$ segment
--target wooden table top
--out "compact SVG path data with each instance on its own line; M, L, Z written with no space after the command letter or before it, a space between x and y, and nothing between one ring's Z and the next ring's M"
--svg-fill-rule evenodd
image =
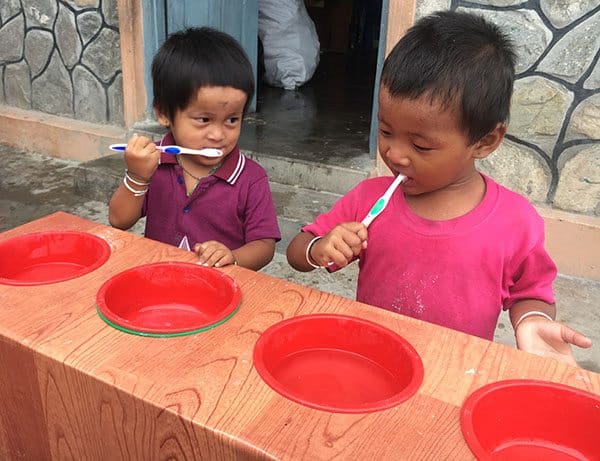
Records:
M93 272L65 282L28 287L0 285L0 344L11 349L11 356L1 352L0 382L9 387L0 391L0 398L26 393L15 412L44 413L44 423L12 422L23 440L41 439L55 458L86 458L91 443L99 457L121 453L124 458L150 459L170 455L191 460L208 452L212 458L345 459L428 459L472 459L460 429L460 405L471 392L492 381L519 378L534 378L558 382L600 394L600 375L522 352L518 350L232 265L221 270L238 282L242 291L242 306L232 318L215 329L188 336L169 338L150 338L126 334L107 325L96 314L95 296L102 283L117 273L137 265L165 261L195 261L192 253L60 212L0 234L0 241L20 234L44 230L81 230L104 238L113 250L108 262ZM391 409L367 414L343 414L320 411L294 403L271 389L254 369L252 357L255 342L266 328L284 319L308 313L336 313L363 317L399 333L413 345L423 362L425 372L422 385L413 397ZM0 433L0 446L6 454L18 444ZM33 363L36 372L17 375L9 371ZM161 418L172 418L168 425L161 424Z

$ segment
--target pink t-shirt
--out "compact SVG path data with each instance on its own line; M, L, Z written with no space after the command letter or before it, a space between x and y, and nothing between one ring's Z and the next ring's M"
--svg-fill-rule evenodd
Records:
M552 284L556 276L556 267L544 248L544 221L525 198L501 186L484 175L487 191L482 201L475 209L460 217L446 221L431 221L414 215L400 189L396 191L386 209L373 221L368 230L368 248L359 254L358 301L492 340L497 320L502 308L507 309L521 299L537 299L554 304ZM317 217L315 221L301 230L323 236L339 223L361 221L374 203L385 191L392 181L392 177L378 177L363 181L338 201L330 211Z

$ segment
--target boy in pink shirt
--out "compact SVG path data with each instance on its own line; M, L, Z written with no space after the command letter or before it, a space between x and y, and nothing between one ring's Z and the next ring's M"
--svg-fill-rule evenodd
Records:
M545 250L543 221L526 199L496 183L476 170L475 160L487 157L499 146L505 134L514 79L514 53L508 40L497 28L478 16L455 12L441 12L422 19L400 40L386 60L382 73L379 100L378 148L382 159L394 174L406 176L385 210L367 227L360 222L392 182L392 177L379 177L363 181L335 204L332 210L319 216L292 240L287 251L288 260L295 269L305 271L334 264L341 268L359 258L358 301L469 333L491 340L501 309L509 309L518 347L523 350L575 364L570 346L591 347L590 339L554 320L556 313L552 288L556 267Z

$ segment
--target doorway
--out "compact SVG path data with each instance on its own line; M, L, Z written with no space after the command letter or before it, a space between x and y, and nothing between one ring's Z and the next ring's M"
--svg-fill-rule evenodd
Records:
M320 62L311 80L294 91L270 86L262 78L257 28L258 0L202 0L149 0L148 7L144 9L145 77L149 101L151 101L150 63L153 55L169 33L191 26L210 26L225 31L238 39L248 54L256 71L257 83L256 100L244 123L240 140L241 149L331 165L367 170L372 169L376 146L376 127L375 120L378 73L383 65L389 0L303 0L309 15L315 24L320 43ZM153 113L149 104L148 114Z
M257 100L256 112L247 115L239 144L243 149L315 162L355 168L372 168L372 157L369 144L382 14L382 0L306 0L305 4L309 15L315 24L320 43L320 62L311 80L294 91L286 90L268 85L262 75L260 49L259 45Z

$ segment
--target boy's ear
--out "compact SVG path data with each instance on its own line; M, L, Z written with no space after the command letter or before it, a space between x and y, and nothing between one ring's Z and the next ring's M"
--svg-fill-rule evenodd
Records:
M169 118L162 113L158 107L154 106L154 111L157 119L161 126L163 126L167 128L170 126L170 122Z
M481 159L485 158L498 148L503 139L507 129L506 124L502 123L498 123L495 128L488 133L475 144L475 148L473 154L473 158L477 159Z

